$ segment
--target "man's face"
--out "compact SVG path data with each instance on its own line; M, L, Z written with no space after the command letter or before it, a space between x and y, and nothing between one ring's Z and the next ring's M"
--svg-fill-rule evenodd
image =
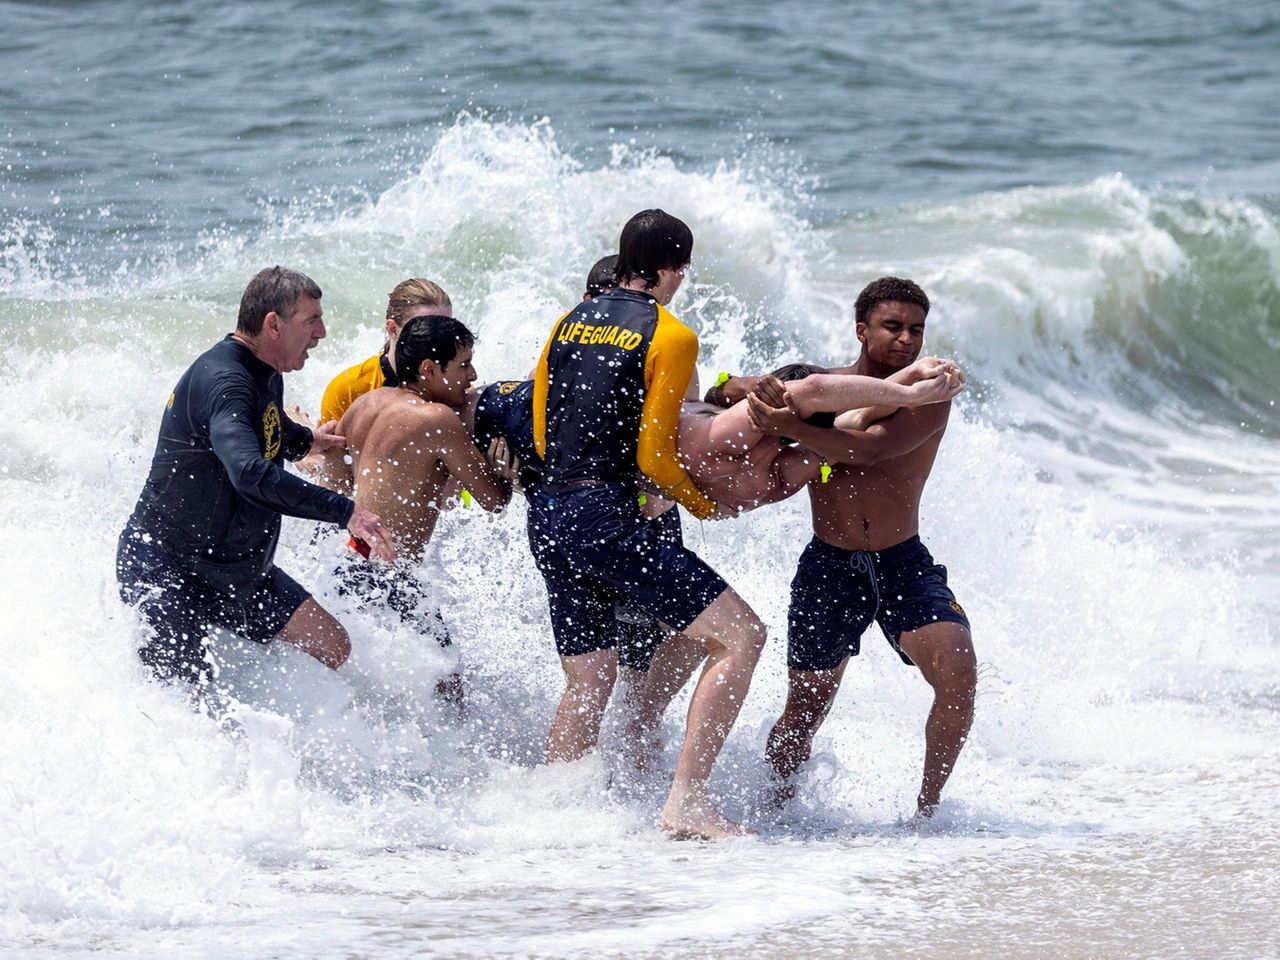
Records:
M856 336L863 345L866 355L872 362L897 370L908 366L917 358L923 346L925 327L925 312L918 304L901 301L882 301L872 308L865 323L856 324Z
M436 366L436 374L432 387L432 399L457 409L463 407L466 401L467 390L477 377L473 362L473 348L469 346L461 346L453 359L441 368Z
M308 357L309 352L327 333L322 319L323 313L319 300L302 294L297 300L292 316L286 320L281 318L277 320L278 339L276 344L277 368L282 374L302 369Z

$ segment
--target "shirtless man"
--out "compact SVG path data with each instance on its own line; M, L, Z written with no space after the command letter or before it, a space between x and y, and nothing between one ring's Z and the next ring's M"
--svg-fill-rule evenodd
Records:
M764 433L791 437L826 459L832 468L827 481L809 484L814 536L801 557L793 583L788 626L789 691L784 711L769 735L766 756L785 785L809 757L813 737L830 709L849 658L859 652L860 637L874 618L904 663L917 666L935 694L926 725L924 770L917 800L917 815L931 817L973 722L976 663L967 617L947 585L945 568L935 563L918 536L920 500L947 424L949 402L898 411L861 431L817 428L800 420L807 407L793 397L784 405L770 404L756 394L747 399L753 424ZM855 304L856 335L863 348L854 365L833 372L885 378L910 365L921 350L929 301L921 288L910 281L886 276L865 287Z
M420 563L438 518L441 498L450 481L461 483L484 509L495 512L508 504L517 463L508 463L503 442L493 443L488 460L476 449L458 412L476 375L472 362L473 334L455 318L431 315L412 318L401 327L395 348L399 386L377 388L358 397L343 416L338 431L346 438L348 458L330 454L325 472L339 485L351 490L356 504L368 509L374 503L408 565ZM352 556L341 570L342 592L384 601L416 630L433 635L443 647L451 643L437 609L414 588L415 580L405 567L361 561ZM446 700L459 701L463 690L457 673L443 679L437 689Z

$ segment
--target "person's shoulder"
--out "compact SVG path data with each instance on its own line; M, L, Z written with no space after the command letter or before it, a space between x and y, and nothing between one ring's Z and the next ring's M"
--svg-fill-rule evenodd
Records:
M380 369L381 354L379 353L341 371L333 377L330 382L329 389L339 389L347 385L357 382L366 381L372 378L375 370Z
M385 387L364 396L362 400L384 405L384 409L379 412L380 419L384 419L404 429L429 429L462 423L458 412L446 404L427 400L400 388Z
M657 323L652 339L665 350L691 351L696 354L699 344L697 334L663 306L655 303L657 314Z
M217 389L235 386L245 386L251 389L255 388L255 379L246 361L245 352L231 337L217 343L198 357L191 367L193 389Z
M658 329L666 335L674 339L690 339L696 341L697 337L694 331L664 306L655 302L653 306L656 310Z

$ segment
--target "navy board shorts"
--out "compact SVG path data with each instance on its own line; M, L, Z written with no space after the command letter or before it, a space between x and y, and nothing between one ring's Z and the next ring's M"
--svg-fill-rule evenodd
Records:
M451 647L452 641L438 606L426 596L411 570L402 565L376 563L353 554L344 558L335 572L337 593L354 600L363 610L384 605L397 614L402 623L421 634L435 639L441 647Z
M138 654L158 679L205 683L212 672L207 655L208 635L217 629L229 631L244 639L265 644L280 632L311 593L274 565L265 576L245 583L243 587L224 588L190 571L152 539L127 525L118 542L117 571L121 599L136 608L156 633Z
M614 612L620 601L627 601L676 631L686 629L727 587L726 582L699 557L664 533L663 526L641 516L635 486L627 483L600 483L555 492L544 487L534 492L528 516L530 549L546 583L554 637L560 656L574 656L616 647L619 631Z
M626 669L647 672L658 647L669 634L657 619L634 601L626 597L619 597L615 602L614 608L617 636L618 664ZM674 505L646 521L652 525L660 542L675 547L683 547L682 528L679 509Z
M847 657L859 654L861 637L874 620L905 664L913 663L900 647L901 635L935 622L952 622L970 627L964 611L947 584L946 567L936 563L917 535L892 547L872 552L842 549L813 538L801 555L792 585L788 622L788 668L803 671L835 670Z

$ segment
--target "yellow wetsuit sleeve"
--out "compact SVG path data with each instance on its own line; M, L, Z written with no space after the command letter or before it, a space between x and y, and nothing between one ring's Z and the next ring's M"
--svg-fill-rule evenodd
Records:
M706 519L714 513L716 505L699 490L678 458L676 440L683 398L696 367L698 344L696 334L659 305L657 326L650 344L645 365L646 394L641 414L636 457L639 469L669 498L679 503L698 519Z
M549 381L548 358L552 344L562 322L570 313L566 313L557 320L545 344L534 371L534 386L532 404L534 447L540 458L546 458L546 408L549 391Z
M381 365L381 353L340 373L330 381L323 394L320 411L320 423L332 420L340 420L352 403L360 396L382 386L384 381Z

